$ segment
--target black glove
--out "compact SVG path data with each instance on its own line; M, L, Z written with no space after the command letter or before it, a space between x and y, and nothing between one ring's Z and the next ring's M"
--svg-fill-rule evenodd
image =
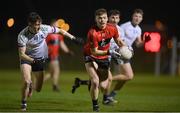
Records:
M151 40L151 38L149 34L145 36L145 42L147 42Z
M72 40L74 43L82 45L84 44L84 40L81 38L76 38Z

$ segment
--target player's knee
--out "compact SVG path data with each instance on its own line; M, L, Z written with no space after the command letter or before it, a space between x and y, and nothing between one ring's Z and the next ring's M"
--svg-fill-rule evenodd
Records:
M128 77L127 76L128 80L132 80L134 76L134 74L129 74L127 75Z
M92 81L92 87L97 88L99 87L99 80L95 80L97 79L93 80Z
M31 87L31 83L33 82L29 81L25 81L24 84L26 88L30 88Z

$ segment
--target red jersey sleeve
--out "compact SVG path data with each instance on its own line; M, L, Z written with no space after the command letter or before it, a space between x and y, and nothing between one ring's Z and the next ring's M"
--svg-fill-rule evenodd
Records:
M95 48L98 47L98 43L97 38L98 40L96 32L94 30L90 30L88 33L88 37L90 45L91 48Z
M120 35L116 26L112 27L114 28L113 31L114 31L114 35L113 38L115 39L119 37L119 35Z

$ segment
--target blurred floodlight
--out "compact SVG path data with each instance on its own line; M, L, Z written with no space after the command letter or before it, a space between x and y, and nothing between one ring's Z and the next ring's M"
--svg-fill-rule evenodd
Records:
M61 28L65 23L66 22L62 19L58 19L57 22L57 27L60 27Z
M7 26L10 27L12 27L14 24L14 19L13 18L9 18L7 22Z
M64 24L63 25L61 28L66 31L68 31L70 27L69 24L66 23Z

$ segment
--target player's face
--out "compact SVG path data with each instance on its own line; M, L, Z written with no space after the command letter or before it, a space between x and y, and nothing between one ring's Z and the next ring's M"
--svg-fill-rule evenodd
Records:
M97 15L95 18L96 23L97 25L100 29L104 29L106 26L108 19L107 14L105 13L101 15Z
M34 34L38 33L38 32L40 28L41 22L39 21L34 22L36 23L29 23L29 28L30 32L34 33Z
M135 25L139 25L141 22L143 18L143 16L139 13L134 13L132 17L132 23Z
M116 24L118 24L120 20L120 16L118 15L113 15L109 16L109 23Z

